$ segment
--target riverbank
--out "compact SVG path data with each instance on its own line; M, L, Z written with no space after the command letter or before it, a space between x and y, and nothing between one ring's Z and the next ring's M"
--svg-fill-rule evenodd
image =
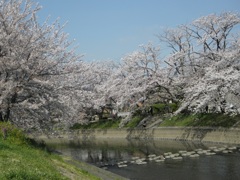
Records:
M45 135L34 137L39 140L43 140L49 145L53 147L55 145L59 146L64 149L69 145L76 145L83 148L85 144L91 143L98 146L106 148L107 143L114 144L117 149L122 148L122 146L134 145L135 144L137 148L142 142L144 147L149 142L153 142L154 146L153 149L160 149L164 147L169 150L174 152L179 150L178 149L186 150L186 146L189 149L196 149L196 146L203 145L205 148L215 146L219 146L221 147L224 143L224 147L231 146L231 145L238 146L240 145L240 128L215 128L207 127L203 128L185 127L157 127L159 128L139 129L140 128L130 129L85 129L77 130L61 134L53 134L47 138ZM101 169L102 172L98 174L93 174L101 170L95 166L96 169L92 169L88 168L86 169L89 173L99 177L108 171ZM69 157L73 157L71 151L64 151L64 154ZM79 168L84 169L81 165ZM108 175L104 177L109 177ZM147 149L149 150L149 146Z
M238 168L240 164L238 160L240 156L239 146L237 145L216 144L208 143L195 143L188 141L166 140L141 139L107 138L99 138L83 141L75 138L67 141L67 139L59 138L53 143L49 142L48 147L49 147L67 156L77 160L86 162L120 175L132 179L142 179L146 180L150 179L155 180L160 179L195 179L200 177L203 179L219 179L231 177L234 179L239 179L239 173ZM189 156L195 153L199 155L199 157L191 157ZM158 159L163 156L166 159ZM235 147L237 149L230 150ZM188 152L185 155L184 152ZM176 159L174 159L176 154Z
M46 137L45 135L41 135L34 138L46 141L54 141L54 139L60 139L68 141L69 140L77 140L82 141L102 139L112 139L116 138L129 139L145 139L170 140L185 141L189 141L207 143L212 143L235 144L240 144L240 128L222 128L200 127L157 127L159 128L143 129L136 128L134 129L82 129L73 131L63 134L56 136L52 136Z
M94 177L98 177L99 180L127 180L127 178L125 178L119 175L113 173L109 171L107 171L101 168L99 168L93 165L89 164L86 163L81 161L81 163L79 160L77 161L73 159L69 156L63 156L63 158L67 163L72 165L77 168L82 170L90 174L96 176ZM81 179L81 177L76 177L76 179Z
M61 180L72 179L77 179L96 180L101 179L96 176L92 175L87 171L82 169L77 168L73 165L67 162L61 157L57 155L52 154L43 149L34 147L30 145L26 144L20 144L7 138L0 141L0 179L57 179Z
M69 179L99 180L126 179L114 174L103 170L83 162L76 161L69 157L64 156L50 152L47 147L43 143L34 141L33 139L29 139L21 130L15 127L9 123L2 123L1 121L0 126L0 144L0 179L54 179L64 180Z
M90 180L125 180L125 178L115 174L96 167L83 162L73 160L71 157L62 156L51 154L45 151L44 151L24 145L16 145L12 143L1 141L0 144L0 168L1 172L0 175L0 179L54 179L65 180L70 179L75 180L79 179Z

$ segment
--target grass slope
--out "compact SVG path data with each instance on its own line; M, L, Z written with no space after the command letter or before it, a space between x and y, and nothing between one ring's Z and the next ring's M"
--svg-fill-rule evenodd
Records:
M70 129L93 129L98 128L102 129L113 128L118 128L120 121L119 119L115 120L104 120L106 121L101 120L96 122L83 125L77 123Z
M126 128L136 128L139 124L144 118L149 117L152 119L158 117L162 119L163 121L160 125L160 127L174 126L181 127L189 126L196 127L223 127L227 128L234 127L240 127L240 115L230 116L225 114L215 113L190 114L179 114L175 116L171 117L168 114L164 117L165 114L162 114L158 112L151 116L141 115L141 113L135 113L131 120L123 127ZM111 120L103 121L103 120L96 122L84 125L76 124L72 127L73 131L75 129L99 129L118 128L120 123L120 119L116 120ZM158 109L160 109L160 105L159 105L154 108L158 107Z
M30 143L29 139L26 138L22 132L8 123L0 123L0 173L0 179L3 180L7 179L26 180L37 180L46 179L50 180L73 179L98 179L87 172L65 162L64 159L59 156L51 154L48 152L38 148L34 146Z
M224 114L210 113L208 114L180 114L176 116L170 118L163 121L160 126L164 127L169 126L184 126L203 127L223 127L228 128L232 127L237 123L240 121L240 115L232 116L226 115Z

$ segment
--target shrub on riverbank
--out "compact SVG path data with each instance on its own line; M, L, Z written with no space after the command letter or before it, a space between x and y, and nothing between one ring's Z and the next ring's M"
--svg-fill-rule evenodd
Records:
M1 139L6 140L9 142L14 142L12 143L20 145L22 144L26 144L24 145L28 144L27 139L27 138L23 132L19 129L12 125L11 123L7 122L4 122L0 123L0 131L1 129L0 137Z
M157 103L159 104L155 104L151 105L151 106L153 110L153 112L151 112L155 115L158 114L162 114L171 113L177 110L177 109L179 105L175 103Z

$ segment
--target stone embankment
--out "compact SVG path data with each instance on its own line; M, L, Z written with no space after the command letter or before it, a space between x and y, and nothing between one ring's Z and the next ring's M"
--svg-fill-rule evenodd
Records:
M160 127L162 128L142 129L91 129L79 130L59 136L68 139L74 139L76 138L80 140L95 140L104 138L109 139L114 138L135 139L139 139L170 140L188 141L199 142L221 143L232 144L240 144L240 128L232 128L228 129L224 128L213 128L207 127L203 128L183 127L182 128L178 127Z

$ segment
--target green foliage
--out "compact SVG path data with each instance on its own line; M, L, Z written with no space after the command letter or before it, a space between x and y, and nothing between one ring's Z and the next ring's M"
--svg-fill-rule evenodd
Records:
M99 128L100 129L113 128L117 128L119 127L120 119L116 119L111 120L101 120L96 122L83 125L77 123L72 126L71 128L72 130L81 129L95 129Z
M173 112L177 110L179 108L179 104L175 103L169 103L168 105L171 109Z
M153 109L153 114L157 114L158 113L163 112L166 106L167 105L162 103L160 104L154 104L151 106Z
M167 126L191 126L194 121L195 117L195 115L189 115L182 114L169 118L166 119L159 125L164 127Z
M224 127L228 128L231 127L239 121L240 121L240 115L234 116L225 115L225 114L210 113L208 114L180 114L171 118L167 119L163 120L165 121L159 126L187 126L202 127L206 126L213 127Z
M240 115L232 116L227 115L223 114L201 114L199 115L198 115L196 120L194 121L193 126L205 126L222 127L227 127L227 128L231 127L240 120Z
M134 109L136 110L132 113L133 118L135 116L142 116L142 109L136 108L138 109Z
M153 108L153 114L157 114L161 113L162 114L171 113L177 110L178 106L176 103L157 103L159 104L154 104L150 106Z
M134 116L131 121L128 122L125 127L129 128L133 128L137 126L143 118L142 116Z
M9 122L0 122L0 139L6 140L10 142L12 142L16 144L28 144L28 139L25 135L23 131L17 128Z

